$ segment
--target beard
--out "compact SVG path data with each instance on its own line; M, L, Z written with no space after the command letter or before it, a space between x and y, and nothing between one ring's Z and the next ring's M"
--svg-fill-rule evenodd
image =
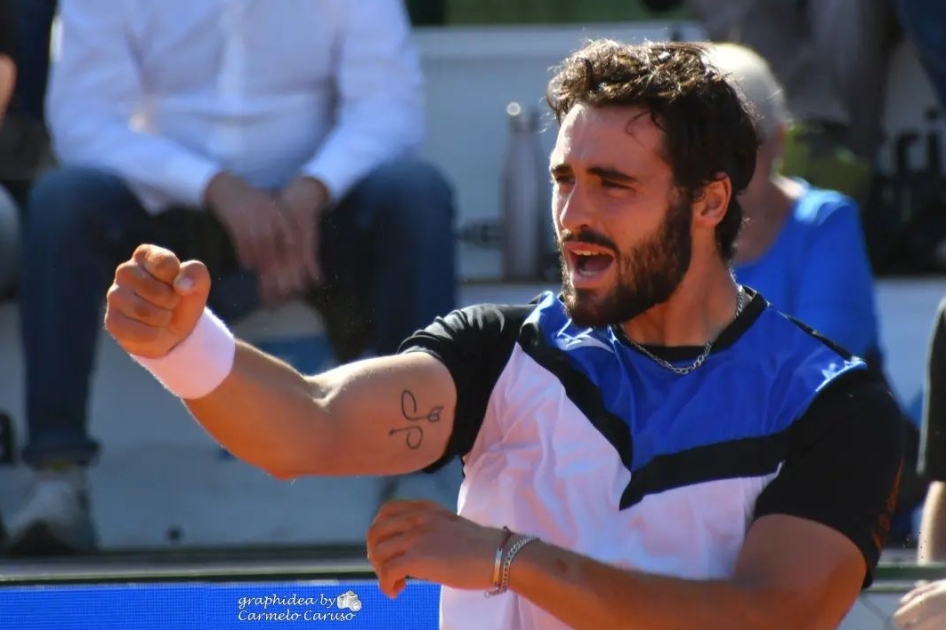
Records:
M622 253L615 244L604 236L584 231L564 239L559 242L562 264L564 304L571 319L579 327L603 327L619 324L631 320L655 306L666 302L678 288L689 267L692 253L691 232L691 204L682 200L669 207L656 233L643 242ZM617 273L614 286L603 295L597 290L575 289L571 282L567 264L567 258L561 250L564 241L583 242L607 247L612 250Z

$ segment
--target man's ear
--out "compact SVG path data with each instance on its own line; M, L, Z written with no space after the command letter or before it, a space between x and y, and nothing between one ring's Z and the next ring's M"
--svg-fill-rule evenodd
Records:
M694 221L703 223L709 227L719 224L726 215L732 194L732 187L730 179L725 174L720 174L717 178L705 185L701 196L694 204Z

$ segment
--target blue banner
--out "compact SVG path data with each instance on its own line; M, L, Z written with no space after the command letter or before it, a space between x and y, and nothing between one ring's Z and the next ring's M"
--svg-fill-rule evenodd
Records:
M404 591L393 601L380 592L376 581L249 583L173 583L0 587L0 628L22 630L192 630L330 628L404 630L434 630L438 627L439 585L410 581Z

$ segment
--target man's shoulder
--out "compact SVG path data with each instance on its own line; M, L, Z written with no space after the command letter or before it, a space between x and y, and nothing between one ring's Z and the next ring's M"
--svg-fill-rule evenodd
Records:
M517 303L484 302L466 306L455 310L444 318L467 328L488 331L513 327L520 328L529 321L545 321L550 318L559 319L568 317L564 305L553 291L543 291L527 302Z
M797 418L823 390L836 381L846 382L848 375L863 373L873 378L865 360L855 355L803 322L780 311L770 304L766 305L743 340L743 353L749 355L749 361L767 375L766 379L772 392L780 392L782 399L777 403L782 406L791 399L795 411L789 415ZM861 381L859 375L853 381Z
M820 424L830 418L836 418L852 414L868 420L880 421L899 420L902 412L883 375L872 369L865 360L853 354L797 319L785 315L785 321L794 328L796 344L782 376L783 385L806 393L809 402L803 404L798 418L816 418ZM867 427L873 423L868 422L860 426Z
M519 329L536 309L536 305L531 303L521 304L513 304L485 302L467 306L457 309L442 319L453 326L461 326L470 331L492 332L507 331L512 328Z
M416 349L437 350L439 355L459 353L464 356L474 355L481 356L487 352L505 354L516 342L524 324L536 308L536 304L508 304L484 302L461 307L436 318L424 328L415 332L402 343L399 352L403 352Z
M814 353L823 355L827 358L835 357L844 360L860 360L854 354L807 323L769 303L762 294L758 293L756 297L764 302L764 307L751 328L752 332L749 336L762 345L763 351L767 348L784 356L804 356Z

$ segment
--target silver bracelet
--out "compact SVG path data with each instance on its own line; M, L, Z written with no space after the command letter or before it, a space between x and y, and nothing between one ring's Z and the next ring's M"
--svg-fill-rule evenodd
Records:
M526 545L532 542L539 540L539 536L524 536L513 544L507 553L502 568L501 580L498 584L494 584L495 588L484 593L487 598L507 592L509 583L510 569L513 560L518 552Z
M502 559L505 546L513 535L512 531L504 525L503 530L505 532L503 540L497 547L494 562L494 566L492 582L494 587L498 588L501 584L501 577Z

